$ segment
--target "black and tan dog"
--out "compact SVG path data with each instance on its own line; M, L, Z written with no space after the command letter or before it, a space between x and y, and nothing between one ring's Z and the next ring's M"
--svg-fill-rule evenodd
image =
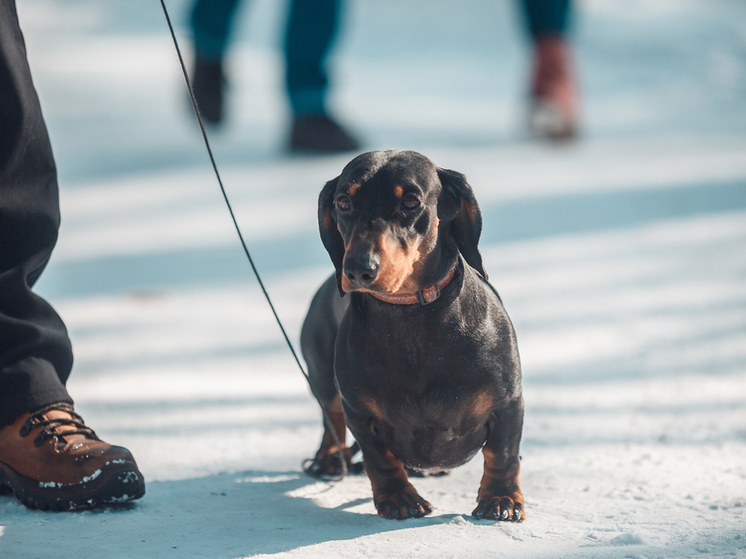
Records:
M300 336L313 391L330 418L319 450L306 471L317 476L336 475L342 467L332 429L343 443L347 425L362 450L364 467L372 485L374 503L380 516L399 519L423 516L431 512L431 505L409 484L407 472L441 473L463 464L483 449L484 471L473 516L480 518L517 521L525 519L524 501L519 482L519 448L523 418L520 364L514 330L496 291L488 284L477 246L482 227L480 210L464 175L437 167L427 157L413 151L385 151L360 154L323 188L319 200L319 222L322 241L337 271L315 294ZM342 448L349 463L352 451Z

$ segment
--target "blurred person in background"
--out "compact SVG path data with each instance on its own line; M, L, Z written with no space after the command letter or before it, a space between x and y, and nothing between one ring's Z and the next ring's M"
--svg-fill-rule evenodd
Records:
M336 35L340 14L341 0L290 0L284 45L285 67L285 85L293 117L288 146L294 152L322 152L331 153L358 150L358 142L328 114L327 102L328 77L325 67L325 60ZM195 58L192 76L194 94L203 119L215 126L223 121L223 109L226 81L223 62L227 48L229 33L239 0L196 0L192 9L190 21L193 34Z
M533 64L530 88L530 100L528 126L531 132L538 136L559 140L572 138L576 135L578 123L578 97L577 82L573 66L571 49L568 40L568 28L570 23L572 8L569 0L521 0L522 10L532 42L533 50Z
M128 449L110 445L100 440L75 411L65 385L72 368L72 350L64 323L50 305L30 290L47 264L56 241L60 222L56 168L37 95L32 82L14 0L0 0L0 493L11 491L27 507L54 510L77 510L124 502L141 497L145 491L144 479Z
M293 115L289 146L292 151L341 152L358 150L358 142L329 116L326 104L328 82L325 61L337 31L341 0L290 0L284 47L285 63L285 86ZM519 0L523 17L532 41L533 61L528 122L529 129L535 136L558 140L573 138L577 132L578 110L578 95L569 43L567 38L571 14L570 0ZM217 125L222 122L226 82L224 63L232 22L240 0L195 0L190 19L193 36L195 59L192 76L194 93L204 121Z

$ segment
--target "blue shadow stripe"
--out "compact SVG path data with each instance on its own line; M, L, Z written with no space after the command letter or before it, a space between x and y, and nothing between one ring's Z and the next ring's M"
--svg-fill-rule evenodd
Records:
M741 180L692 186L563 195L532 200L520 200L483 208L484 229L481 242L485 244L623 228L717 212L746 208L746 181Z

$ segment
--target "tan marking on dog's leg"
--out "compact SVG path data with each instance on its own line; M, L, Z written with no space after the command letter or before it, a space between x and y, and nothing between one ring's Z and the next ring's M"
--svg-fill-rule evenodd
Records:
M477 394L472 401L470 405L470 410L474 417L483 417L494 405L494 398L490 393L485 391Z
M407 518L420 518L432 512L432 505L418 494L416 490L409 481L403 465L387 448L383 453L378 455L380 461L375 468L365 458L365 470L371 482L374 504L379 515L384 518L403 520Z
M478 505L472 514L479 518L487 518L496 520L525 521L524 500L519 480L520 462L511 462L506 465L497 458L491 449L483 447L484 460L484 471L478 494Z

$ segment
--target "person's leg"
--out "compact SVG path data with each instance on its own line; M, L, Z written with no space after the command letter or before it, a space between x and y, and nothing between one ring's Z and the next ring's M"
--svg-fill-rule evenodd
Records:
M49 304L30 291L48 261L57 238L59 215L56 172L50 144L37 96L32 82L14 0L0 0L0 493L10 490L27 507L60 510L76 510L123 502L141 497L145 490L144 482L130 451L102 442L73 410L72 402L64 386L72 366L72 352L64 324Z
M533 65L531 87L531 104L528 124L534 133L554 139L563 139L573 137L577 132L578 95L571 50L567 39L572 7L570 0L522 0L521 4L527 28L532 40L533 48Z
M197 103L204 120L213 124L222 122L225 82L223 64L233 20L240 0L196 0L192 8L190 18L195 56L192 75L193 89Z
M563 35L567 32L570 21L570 0L522 0L522 7L528 28L532 36L559 35Z
M210 60L219 60L223 58L226 50L233 19L239 0L197 0L194 4L191 12L190 23L193 35L194 46L196 54L202 58Z
M286 85L292 110L295 115L326 114L326 96L328 84L328 78L325 66L326 58L336 35L340 9L340 0L290 0L285 43L286 73Z
M290 0L285 40L285 58L286 64L285 83L294 121L291 137L291 148L297 150L326 151L348 151L357 148L357 142L329 117L326 102L329 81L325 65L327 56L336 36L340 15L341 0Z
M62 401L72 403L64 387L72 365L72 352L64 324L49 304L32 292L31 288L47 263L57 238L59 215L56 170L45 126L26 60L25 48L12 0L0 0L0 427L13 423L17 416L50 403Z

